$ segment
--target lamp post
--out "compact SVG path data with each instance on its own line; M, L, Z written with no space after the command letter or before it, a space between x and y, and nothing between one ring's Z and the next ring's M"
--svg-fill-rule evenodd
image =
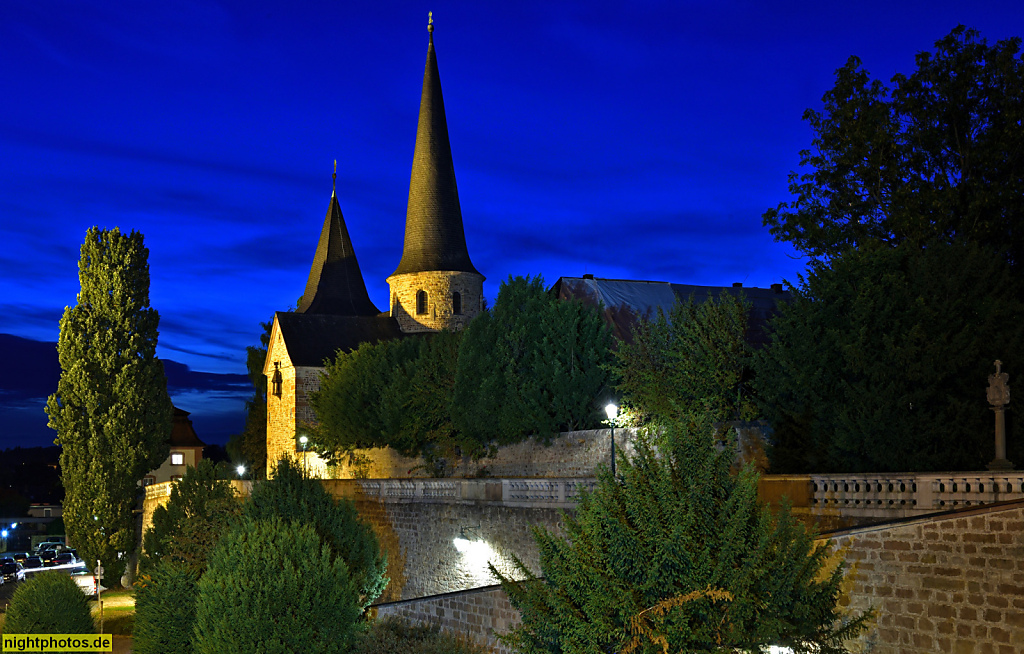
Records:
M618 406L613 403L608 403L605 407L605 411L608 418L611 430L611 470L614 478L616 472L615 453L614 426L614 422L617 416L618 410Z
M299 441L302 447L303 461L303 475L306 476L307 472L306 447L308 442L308 438L306 435L302 435L299 439Z
M243 477L246 471L246 467L242 464L240 464L236 467L236 471L240 479Z

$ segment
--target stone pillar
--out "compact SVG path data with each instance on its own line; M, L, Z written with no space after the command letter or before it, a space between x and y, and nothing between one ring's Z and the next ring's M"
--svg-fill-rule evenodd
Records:
M1010 402L1010 391L1008 383L1008 374L1001 371L1001 361L997 360L993 363L996 367L996 373L989 376L989 385L987 391L987 398L995 415L995 457L987 466L989 470L997 471L1014 470L1013 464L1006 457L1005 415L1005 406Z

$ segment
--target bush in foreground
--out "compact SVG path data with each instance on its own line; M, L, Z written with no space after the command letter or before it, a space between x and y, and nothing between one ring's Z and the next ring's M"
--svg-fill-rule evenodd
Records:
M197 591L197 576L185 564L159 560L154 566L150 574L145 574L136 582L135 617L132 650L137 654L164 654L170 652L181 654L192 654L191 642Z
M412 624L400 618L390 616L373 623L368 630L357 638L351 654L393 654L397 652L404 654L485 654L490 650L463 635L441 630L439 625Z
M90 612L87 598L70 576L57 572L43 572L26 581L14 594L7 610L4 625L4 634L90 634L96 631Z
M613 477L607 468L600 469L595 492L583 494L575 514L564 514L566 539L540 528L533 530L539 548L542 579L519 563L521 582L504 577L491 567L522 617L522 624L502 640L524 654L558 654L572 652L762 652L770 645L785 645L798 652L845 653L844 641L862 632L867 615L845 616L837 605L845 570L842 563L831 569L830 549L820 544L784 509L777 517L757 502L757 476L748 468L738 475L731 474L732 448L717 452L710 419L694 417L691 422L667 427L656 443L638 439L635 457L620 459L619 474Z
M207 571L199 581L193 647L198 654L282 654L296 652L311 654L341 654L349 652L358 620L362 612L357 584L349 575L347 566L317 534L312 527L275 518L266 520L243 520L223 537L211 554Z

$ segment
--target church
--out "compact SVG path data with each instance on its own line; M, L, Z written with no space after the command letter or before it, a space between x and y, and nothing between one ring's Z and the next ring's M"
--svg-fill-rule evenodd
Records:
M324 361L335 357L336 352L355 350L359 345L448 329L459 330L483 309L483 275L474 267L467 248L437 64L432 23L428 24L428 47L409 190L403 253L396 269L389 277L389 307L383 313L370 300L337 197L335 182L304 293L295 312L275 312L264 371L267 378L267 474L274 463L287 455L301 461L313 477L325 477L326 464L314 452L307 452L300 425L316 420L307 398L318 388Z

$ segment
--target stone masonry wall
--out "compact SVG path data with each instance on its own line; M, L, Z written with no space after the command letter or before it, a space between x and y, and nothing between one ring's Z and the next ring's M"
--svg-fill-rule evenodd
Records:
M847 547L846 560L854 565L848 597L841 601L847 610L860 612L874 607L877 616L864 637L848 645L851 652L878 654L1018 654L1024 650L1024 500L845 531L829 535L836 547ZM500 588L491 586L463 592L380 605L378 615L400 615L415 621L439 623L448 630L469 634L502 652L510 651L498 645L494 635L514 626L520 618Z
M833 535L835 545L850 548L846 559L857 566L848 608L858 610L875 607L878 621L865 640L865 650L877 654L951 653L956 654L1014 654L1024 651L1024 502L1017 501L880 526L859 528Z
M453 476L460 477L484 476L500 478L527 477L593 477L596 465L610 462L610 429L564 432L546 446L534 438L500 448L495 456L475 461L462 462ZM337 479L367 478L372 479L403 478L429 476L423 460L404 457L389 448L355 450L355 465L347 463L331 469L330 476ZM624 450L628 456L633 453L632 432L625 429L615 429L617 450Z
M441 595L423 599L377 605L377 617L400 616L411 622L436 623L446 630L465 635L489 646L496 654L512 654L512 650L497 641L496 634L506 632L519 623L519 613L512 607L500 586L491 586L483 588Z
M390 286L390 311L404 333L436 331L443 329L460 330L482 309L482 290L483 276L476 273L452 271L427 271L393 276L387 280ZM416 314L416 293L421 290L427 293L427 310L425 314ZM462 314L452 314L453 292L461 293Z
M539 572L539 554L530 528L537 524L559 533L562 515L555 509L522 508L471 502L456 504L390 503L356 498L356 505L361 517L370 523L388 556L388 574L391 580L380 601L394 601L460 591L494 584L497 580L491 576L487 564L492 562L503 575L518 578L511 557L516 556L532 571ZM460 548L455 539L465 539Z

